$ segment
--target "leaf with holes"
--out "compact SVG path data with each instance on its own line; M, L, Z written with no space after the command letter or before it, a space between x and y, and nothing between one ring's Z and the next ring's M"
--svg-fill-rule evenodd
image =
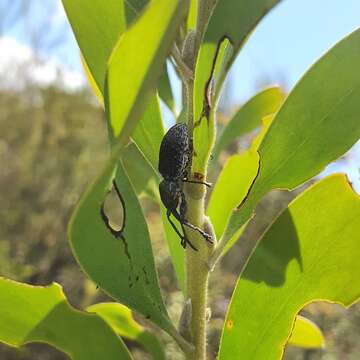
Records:
M360 226L360 198L352 189L344 175L334 175L317 183L298 196L278 218L264 235L245 268L235 288L226 318L222 336L219 359L239 358L276 360L281 358L284 347L290 335L296 315L309 302L321 300L339 303L348 307L360 298L360 264L359 260L360 254L359 240Z
M111 182L114 177L115 165L117 161L115 154L102 173L96 180L83 197L72 217L69 227L69 236L71 245L78 262L91 279L107 293L114 298L132 309L136 310L170 333L173 329L167 314L160 292L148 230L138 199L120 163L116 171L115 180L124 202L125 211L123 236L116 238L106 226L100 214L100 208L108 191L111 187Z

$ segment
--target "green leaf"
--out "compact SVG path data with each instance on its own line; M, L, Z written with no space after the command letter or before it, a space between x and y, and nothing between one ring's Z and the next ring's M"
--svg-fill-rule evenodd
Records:
M224 65L228 60L232 54L232 49L229 42L225 39L221 44L218 51L218 55L214 61L211 78L203 91L202 110L198 117L194 116L193 133L193 140L194 154L192 161L192 172L195 173L205 174L208 161L215 141L216 133L215 116L216 118L216 108L213 104L217 101L219 93L216 89L220 89L219 83L225 76L225 69ZM197 79L195 76L194 95L196 95L196 90ZM194 110L196 105L194 102Z
M131 135L136 126L137 122L156 87L156 83L162 71L166 57L179 25L187 10L188 1L182 0L175 1L159 0L153 0L147 7L145 12L139 17L135 24L128 29L119 40L109 60L105 98L105 106L112 132L114 137L118 137L120 133L123 142Z
M112 56L110 63L108 88L110 98L108 106L115 122L124 124L129 115L130 121L135 123L142 108L146 102L145 93L150 93L155 84L156 74L162 70L167 50L176 30L177 26L186 10L186 1L173 1L170 6L165 0L153 1L142 16L129 31L124 34ZM157 166L158 149L163 135L163 130L158 109L158 103L151 105L151 102L134 134L135 141L142 151L151 161L153 167ZM146 163L145 159L131 165L131 157L125 157L124 162L127 170L138 192L142 191L143 187L151 183L152 192L157 194L154 184L156 177L146 178L138 167ZM122 110L125 104L130 112L118 114L117 110ZM129 95L131 89L134 96L136 91L140 91L133 100ZM132 155L140 159L142 154L134 154L134 148L131 148ZM145 169L147 174L152 171L147 165ZM122 147L126 142L126 133L122 141ZM141 43L142 47L133 47L137 43ZM111 79L115 79L112 87ZM117 96L123 100L118 102ZM154 29L157 31L150 31L146 29Z
M325 346L325 342L324 337L320 329L315 323L308 319L300 315L298 315L295 320L294 327L292 330L291 335L288 341L288 345L290 345L298 347L311 349L312 348L321 348Z
M181 246L178 236L171 227L166 216L166 210L160 200L158 188L159 182L159 176L147 160L142 154L134 143L126 147L123 151L122 160L127 173L135 190L138 195L144 194L160 205L162 224L163 224L164 234L169 247L170 254L177 278L179 288L183 290L185 289L185 265L184 250ZM177 222L176 219L172 221Z
M139 14L144 8L147 4L148 4L149 0L124 0L128 8L131 9L134 14Z
M263 117L261 130L253 140L249 149L238 155L231 156L227 161L218 178L210 199L207 211L212 221L217 238L221 237L234 208L245 200L248 193L258 173L260 164L259 155L257 151L259 145L266 134L273 119L273 114ZM216 262L221 254L226 253L236 241L245 229L246 223L233 234L231 239L227 243L222 243L215 249L210 262ZM237 174L241 171L240 175Z
M218 138L213 153L215 159L217 159L221 151L225 149L228 145L236 139L250 132L260 126L261 122L264 117L274 113L277 111L284 99L284 94L280 87L272 87L262 91L254 96L239 109L232 118L225 126Z
M108 60L114 47L120 36L143 9L149 0L130 1L116 0L103 1L95 0L90 2L83 0L71 1L73 0L63 0L64 7L82 53L82 62L91 87L98 98L101 105L103 105L104 83ZM160 79L159 84L159 94L172 111L174 108L174 101L167 71L165 66L163 74Z
M354 70L360 62L360 30L357 30L342 40L318 61L309 70L294 88L276 115L259 148L261 163L259 173L244 204L233 212L222 240L226 243L232 236L251 216L256 204L266 193L275 188L292 189L303 183L320 172L325 166L336 159L348 150L357 140L360 136L360 123L358 114L360 113L360 73Z
M240 0L223 0L217 2L211 16L201 45L196 63L195 74L193 106L194 114L194 148L196 154L201 154L201 158L195 156L193 159L192 170L194 172L204 173L213 142L213 119L211 119L225 75L227 70L251 32L266 13L279 2L276 0L256 0L252 1ZM198 146L206 147L205 156L199 151Z
M152 165L154 169L157 169L158 163L158 159L160 147L161 142L164 135L164 131L162 119L158 99L156 95L153 95L150 100L141 119L133 132L132 137L142 152Z
M0 277L0 341L12 346L19 347L32 342L44 342L53 346L66 354L73 360L124 359L131 359L130 354L121 340L103 320L96 315L86 313L76 310L68 303L60 286L55 283L46 287L28 285L5 279Z
M102 105L103 105L104 82L108 59L121 33L124 32L127 24L124 16L123 1L112 1L105 2L72 1L64 0L64 5L83 53L82 62L90 85ZM150 101L142 118L134 133L134 140L148 158L152 164L156 166L154 159L158 157L157 149L164 133L161 115L157 98L153 96ZM164 99L172 107L172 93L165 66L165 71L160 79L159 88ZM148 1L127 1L126 6L136 15ZM119 14L119 16L113 16L113 14Z
M360 226L360 198L352 189L344 175L334 175L317 183L298 196L278 218L266 233L251 257L235 288L227 315L222 337L219 359L237 358L267 360L280 359L292 329L296 314L309 302L321 300L339 303L348 307L360 298L360 264L359 260L360 254L359 240Z
M238 155L234 155L228 158L217 180L211 195L207 211L213 225L217 239L220 238L224 230L232 211L245 197L253 181L257 174L259 165L259 157L257 152L249 150Z
M120 163L117 168L115 179L124 201L126 213L125 225L122 238L115 238L106 226L100 215L100 207L111 185L117 161L117 153L114 153L105 169L88 190L82 198L72 217L69 227L69 237L73 252L81 266L92 280L113 298L138 311L165 330L171 332L173 327L168 317L160 292L148 230L138 199Z
M123 150L122 155L122 161L127 174L135 191L138 196L144 195L148 197L154 201L154 202L158 203L160 199L159 194L158 188L159 180L159 176L151 165L147 159L139 149L136 144L132 142Z
M82 63L90 85L102 106L104 105L103 92L104 91L103 84L107 65L107 61L116 42L120 34L125 31L126 23L123 12L123 6L122 1L95 2L81 1L72 1L64 0L64 5L83 53L82 59ZM153 95L134 133L134 139L147 157L154 166L157 156L156 152L164 132L161 115L157 98ZM134 172L136 165L135 163L131 164L129 160L135 158L142 160L143 156L141 153L135 154L139 150L132 148L130 159L126 161L125 166L134 185L138 193L145 193L154 195L145 188L146 184L155 183L151 173L147 172L148 177L144 177L144 172ZM133 14L130 18L134 18L146 2L127 1L126 6ZM115 13L121 15L113 17ZM145 185L141 189L139 185ZM101 39L100 43L95 40ZM91 69L87 64L91 64ZM110 23L107 21L110 17Z
M104 93L104 85L107 62L112 51L121 33L125 32L126 24L126 18L124 4L123 0L109 0L105 1L99 0L94 0L90 1L84 0L62 0L64 8L76 38L82 54L101 93Z
M189 13L188 12L187 23L187 27L188 31L192 29L193 30L195 30L196 24L197 10L197 6L198 0L190 0Z
M154 1L148 9L146 13L146 18L141 26L139 25L141 18L137 24L139 28L136 33L131 35L134 38L145 47L145 51L141 57L135 47L131 44L132 38L130 37L129 43L120 42L119 46L115 51L112 57L109 70L109 86L110 106L109 111L113 113L109 120L110 124L113 119L121 124L121 120L123 106L129 106L137 112L141 110L146 92L151 91L151 86L147 83L155 82L152 79L162 68L168 46L175 34L177 26L186 10L186 2L182 1L178 2L172 2L170 6L167 1ZM157 106L147 110L142 120L134 132L134 139L142 151L152 164L153 168L157 168L158 156L160 144L164 133L159 110ZM137 68L143 70L135 74L138 78L139 83L136 84L134 76L129 76L127 80L122 74L128 74L129 70L127 67L134 68L134 73ZM139 92L133 100L129 96L129 88ZM130 118L136 118L137 115L131 111L126 115ZM119 96L130 105L122 104L116 97ZM155 177L151 177L150 181L153 187ZM138 182L136 175L131 177L133 181ZM112 88L111 81L113 77L115 82ZM158 196L157 189L153 191ZM174 259L175 267L178 262ZM162 38L162 43L157 40ZM154 29L154 31L148 31L148 29ZM130 52L125 48L130 48ZM141 61L141 65L136 64ZM122 79L121 83L117 79ZM128 162L127 167L131 166ZM167 237L168 241L172 240ZM174 252L170 253L174 256Z
M165 355L161 345L156 336L150 333L134 320L130 309L121 304L115 303L100 303L90 306L86 310L89 312L93 312L97 314L105 320L119 336L135 341L141 344L144 348L147 351L151 354L154 360L165 360Z
M63 5L69 21L84 59L84 63L88 69L95 82L100 93L104 94L104 86L107 63L112 51L120 36L125 30L134 20L143 9L149 0L109 0L105 1L99 0L94 0L90 1L84 0L62 0Z

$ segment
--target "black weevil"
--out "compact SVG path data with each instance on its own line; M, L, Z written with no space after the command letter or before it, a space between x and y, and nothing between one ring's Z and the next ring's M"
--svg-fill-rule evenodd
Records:
M192 145L187 126L186 124L176 124L170 128L164 137L161 143L159 155L159 163L158 167L159 171L163 177L163 181L160 183L159 188L161 199L167 210L167 217L169 222L181 240L181 245L185 248L188 243L192 249L197 250L191 242L187 239L184 227L184 225L198 232L208 241L212 243L212 237L197 226L193 225L187 221L185 217L187 209L187 205L185 195L183 191L183 182L197 183L209 186L209 183L188 180L187 168L191 160L192 152ZM172 214L179 222L182 228L183 233L182 235L171 219Z

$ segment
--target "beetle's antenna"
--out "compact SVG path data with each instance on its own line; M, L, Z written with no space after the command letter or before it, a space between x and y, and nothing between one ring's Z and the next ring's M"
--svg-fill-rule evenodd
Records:
M184 182L198 184L202 184L210 188L212 187L212 184L207 182L195 181L185 179L181 180Z

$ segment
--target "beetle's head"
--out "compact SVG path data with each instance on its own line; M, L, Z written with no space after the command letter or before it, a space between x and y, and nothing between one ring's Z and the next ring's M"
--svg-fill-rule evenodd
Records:
M178 182L164 179L159 185L159 190L161 199L163 203L167 209L176 209L178 205L181 190Z

